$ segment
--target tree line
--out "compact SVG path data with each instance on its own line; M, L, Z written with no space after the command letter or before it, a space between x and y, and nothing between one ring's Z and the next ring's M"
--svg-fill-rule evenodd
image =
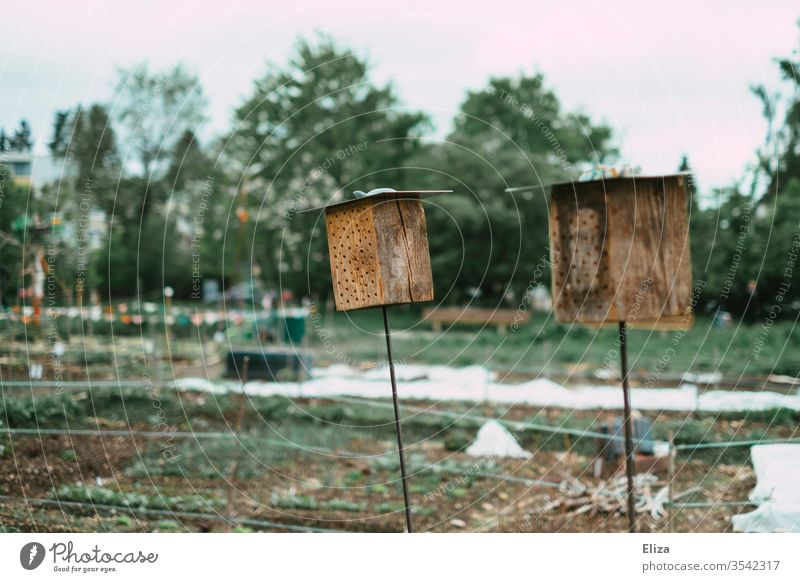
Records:
M28 245L37 243L58 258L52 263L63 303L76 300L76 290L95 290L105 299L157 297L169 285L180 299L196 299L198 280L217 280L223 289L239 283L308 296L323 304L331 297L324 228L317 215L296 212L360 191L388 185L397 189L452 189L460 194L432 199L426 209L437 297L449 303L516 304L532 285L549 286L549 273L540 267L548 255L547 189L510 194L506 188L573 178L586 168L618 159L612 129L582 112L566 110L541 73L495 77L467 92L445 138L436 140L428 114L402 105L392 84L373 81L368 60L327 36L299 40L287 65L269 65L234 111L228 132L208 140L198 138L209 105L197 76L181 64L155 71L146 63L118 71L113 100L56 112L47 148L63 169L60 179L33 193L13 183L6 168L0 171L0 246L6 304L31 275L24 268ZM800 294L792 266L800 219L800 95L797 91L797 56L778 60L785 81L794 88L776 108L778 97L754 86L754 97L764 104L768 131L753 168L744 169L739 182L705 194L690 180L691 243L695 278L706 282L699 307L760 316L780 301L782 317L800 312ZM30 126L22 124L9 141L2 132L4 148L31 148ZM104 216L99 240L91 244L87 231L94 217ZM691 162L685 156L674 169L691 172Z

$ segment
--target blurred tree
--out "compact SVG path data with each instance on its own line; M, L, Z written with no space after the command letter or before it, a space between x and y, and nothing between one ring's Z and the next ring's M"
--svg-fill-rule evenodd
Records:
M165 284L165 275L177 290L186 288L192 281L175 281L171 279L178 274L176 264L191 265L188 252L188 226L179 220L169 221L172 192L178 177L173 170L184 160L178 143L200 126L205 114L206 100L198 79L181 64L162 70L152 71L145 62L128 69L119 69L112 117L116 120L116 131L112 131L106 111L90 111L84 127L90 138L78 140L93 149L94 157L102 157L115 164L115 187L96 191L97 202L109 216L109 241L98 257L99 262L95 273L103 289L111 295L129 295L133 292L159 292ZM117 160L116 140L127 151L132 152L132 162L123 165ZM184 186L196 178L190 172L199 170L195 165L180 172ZM82 164L78 174L85 175L86 170L97 172L96 164ZM88 150L75 155L86 162L88 158Z
M22 119L9 141L10 151L29 152L33 149L33 141L31 129L29 124L26 119Z
M748 253L749 276L757 279L758 295L756 305L752 306L757 316L774 305L778 305L781 316L796 315L800 308L800 264L798 260L800 256L800 176L787 176L772 203L764 204L759 207L753 233L753 244Z
M234 274L235 265L231 247L224 248L222 243L226 221L234 199L232 195L236 187L221 168L201 146L191 131L187 130L174 146L165 179L170 191L167 219L174 224L178 243L191 252L193 264L198 265L195 276L199 275L205 279L211 278L220 281L224 278L226 267L229 275ZM191 280L192 273L184 273ZM180 286L172 285L177 290Z
M72 127L68 140L67 155L74 165L75 189L81 193L90 192L93 199L93 204L105 212L109 218L113 216L117 202L116 186L122 170L121 163L118 156L116 138L107 110L102 104L92 104L87 111L79 107L74 113L71 121ZM53 142L57 141L54 134Z
M704 210L698 208L693 215L691 230L695 278L707 280L703 301L713 308L719 307L756 321L769 312L777 317L796 316L800 309L800 288L795 263L800 242L800 93L797 89L800 64L797 55L777 61L782 76L793 88L782 105L778 93L770 93L761 84L751 89L761 103L766 125L764 143L756 150L756 162L749 172L749 189L739 184L718 191L716 204ZM776 112L782 109L786 112L782 121L776 119Z
M450 134L444 142L429 145L414 163L425 185L452 188L463 195L436 199L429 207L429 233L432 261L437 274L437 297L448 293L459 302L480 294L484 303L496 304L506 298L518 302L530 285L549 285L548 214L548 190L544 188L518 193L507 193L506 188L530 185L541 186L557 180L574 177L586 166L598 162L614 151L610 144L611 129L593 122L584 114L564 111L555 93L547 87L541 74L490 79L485 89L468 92Z
M419 147L418 137L426 126L426 117L421 112L403 110L391 85L379 86L371 81L368 62L324 35L315 41L299 40L286 68L271 67L256 83L252 93L235 113L234 128L224 143L224 154L249 181L248 188L256 196L249 196L247 204L258 253L253 258L260 266L269 284L305 293L310 292L328 296L330 280L322 232L317 216L295 214L296 210L311 207L338 197L351 197L354 189L368 190L383 186L397 187L403 182L404 164ZM233 218L228 227L237 231L248 226ZM225 239L236 246L237 232L229 232ZM240 260L247 264L249 260L237 251ZM242 206L244 198L240 196L236 206ZM241 211L237 213L240 221L246 216Z
M66 223L68 232L72 233L72 238L66 241L55 235L48 248L57 251L58 259L54 261L57 279L68 295L75 292L79 278L82 286L91 290L93 283L90 269L85 269L88 240L88 228L94 210L102 210L110 222L118 202L116 186L122 170L113 129L105 106L95 103L85 108L80 106L70 110L57 111L54 116L51 137L47 145L51 156L61 162L61 173L55 183L45 186L43 190L46 195L43 200L45 214L52 214L60 224Z
M48 143L48 148L51 154L55 158L60 158L66 154L70 138L69 132L71 131L70 125L73 113L69 110L62 111L57 111L54 119L51 139Z
M746 290L748 281L756 275L752 270L751 250L755 248L756 243L753 231L755 216L753 199L749 194L743 193L738 185L719 189L714 194L716 204L704 209L697 207L693 208L690 223L690 240L695 283L706 282L697 309L709 308L713 311L719 308L741 314L747 301Z
M689 159L688 155L684 154L681 158L678 168L678 172L687 174L686 182L687 198L688 205L690 209L694 208L696 202L697 186L692 164Z
M780 93L769 93L764 85L754 85L751 90L761 103L764 117L766 121L766 134L763 145L757 151L757 166L754 172L753 193L757 194L759 188L764 187L764 198L777 195L783 186L793 177L800 178L800 53L795 50L791 56L776 60L782 77L791 88L782 104ZM782 123L776 120L776 113L782 109L786 111Z
M13 175L8 167L0 165L0 232L0 299L3 309L7 306L20 285L21 262L24 246L24 232L18 228L20 223L27 224L26 211L28 204L29 192L28 188L18 185L14 180Z
M131 297L135 292L134 284L138 281L142 295L146 297L160 297L164 286L172 286L177 297L188 298L191 292L192 276L192 263L189 247L176 229L175 223L158 214L149 221L143 225L135 246L131 247L129 242L124 235L124 230L112 228L108 241L95 254L92 260L93 280L97 282L97 286L108 298L121 297Z
M0 128L0 152L6 152L9 146L8 142L8 138L4 128Z
M187 130L196 131L204 118L207 102L197 77L180 64L161 71L151 71L147 63L142 63L130 69L119 69L113 113L120 123L122 143L134 153L139 168L128 168L146 179L141 183L144 187L137 201L135 212L141 223L146 222L152 206L167 199L167 191L159 181L163 177L170 163L169 153Z

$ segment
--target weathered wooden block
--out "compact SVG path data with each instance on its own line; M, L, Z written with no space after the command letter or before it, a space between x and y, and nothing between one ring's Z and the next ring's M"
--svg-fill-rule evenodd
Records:
M330 205L325 208L325 215L331 270L335 301L337 311L347 311L378 306L428 301L433 299L433 284L425 218L420 196L444 192L396 192L357 199Z
M671 327L691 320L692 281L688 233L688 212L684 175L622 178L556 184L552 186L550 208L550 230L553 296L556 320L593 324L622 321L647 327Z

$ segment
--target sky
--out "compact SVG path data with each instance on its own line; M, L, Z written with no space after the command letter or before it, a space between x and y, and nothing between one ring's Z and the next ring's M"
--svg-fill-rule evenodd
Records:
M797 23L800 7L796 0L630 2L438 1L262 1L166 2L96 0L77 2L48 1L2 2L4 41L0 54L0 125L9 130L23 117L31 121L39 152L44 152L55 111L84 103L112 100L117 66L130 66L144 59L159 68L181 60L200 77L210 105L203 135L208 138L229 128L233 110L271 63L284 64L298 36L324 31L373 62L373 78L379 83L392 82L404 106L428 112L435 124L434 137L446 135L466 91L483 88L490 77L540 71L568 109L581 111L612 126L623 160L653 174L675 172L683 152L691 157L702 192L727 185L742 177L766 131L761 105L748 88L763 83L771 92L790 90L781 82L774 61L800 47Z

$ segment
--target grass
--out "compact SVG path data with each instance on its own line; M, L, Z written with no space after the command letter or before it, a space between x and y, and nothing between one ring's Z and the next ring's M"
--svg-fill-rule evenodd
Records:
M318 503L313 497L307 496L285 496L283 497L275 497L272 501L272 505L281 509L302 510L313 510L318 508Z
M344 499L331 499L325 505L326 509L334 511L352 512L355 513L367 511L367 505L364 503L352 501Z
M275 466L291 464L309 456L319 456L314 452L317 448L334 449L342 448L360 435L359 431L338 428L330 425L295 422L290 419L280 423L274 423L267 427L251 428L236 438L191 439L175 439L175 448L166 456L156 442L148 444L141 458L125 470L126 475L133 477L201 477L207 479L230 479L232 460L238 455L239 461L236 473L238 478L249 479L263 475Z
M187 512L205 512L224 507L224 501L220 498L208 498L197 495L174 496L162 495L152 495L136 492L127 492L100 486L87 486L83 484L76 484L72 485L61 485L50 496L60 501L69 501L117 506L135 509L142 509L169 510Z
M598 329L557 323L548 314L533 313L529 322L502 336L492 327L458 325L437 334L419 316L414 307L394 307L391 312L395 358L402 362L460 366L481 364L498 370L549 370L582 368L597 369L609 361L617 363L616 347L617 331L615 327ZM719 371L731 376L742 374L800 374L800 351L791 348L800 342L800 329L789 321L777 322L766 332L760 325L752 324L723 329L715 326L711 319L700 316L688 331L660 331L630 330L628 344L631 369L644 373L676 374ZM323 363L345 363L353 365L369 365L385 361L382 315L378 309L322 316L317 326L310 326L311 345L319 347L318 359ZM761 351L754 348L763 344Z
M145 441L141 459L137 459L126 471L129 476L193 476L214 479L227 478L234 455L240 455L238 473L243 479L261 475L271 467L294 462L309 455L325 455L324 450L348 451L353 441L378 443L393 441L392 410L373 403L314 401L295 403L283 397L254 397L247 403L246 430L237 438L204 439L173 438L169 455L164 454L159 441ZM146 392L133 389L100 388L93 390L91 396L83 392L71 392L63 394L19 392L0 401L0 427L36 429L115 428L151 431L164 429ZM724 442L730 440L757 440L790 436L787 427L794 429L800 422L800 411L780 409L754 412L698 413L659 416L654 423L654 438L665 441L672 432L676 444ZM238 397L211 395L199 399L164 389L158 397L171 430L230 433L231 421L238 405ZM404 431L409 442L421 442L431 439L441 440L450 450L461 450L473 440L482 422L463 416L457 420L435 415L405 415ZM592 437L580 438L530 429L515 432L523 446L532 450L563 450L566 446L581 454L591 455L596 446ZM568 410L539 411L521 420L558 429L593 430L598 420L597 414L576 414ZM744 462L750 451L744 447L695 452L692 456L734 462ZM377 471L393 471L398 469L395 455L373 457L368 463ZM359 470L345 474L344 484L348 486L370 485ZM446 410L458 414L469 410L468 403L448 402ZM10 454L10 436L0 434L0 457ZM505 408L487 409L485 405L478 413L493 417L506 414ZM64 461L75 462L75 452L66 445L59 454ZM408 461L411 471L424 463L424 459L410 454ZM383 447L376 447L370 452L379 453ZM738 423L734 429L723 423Z

